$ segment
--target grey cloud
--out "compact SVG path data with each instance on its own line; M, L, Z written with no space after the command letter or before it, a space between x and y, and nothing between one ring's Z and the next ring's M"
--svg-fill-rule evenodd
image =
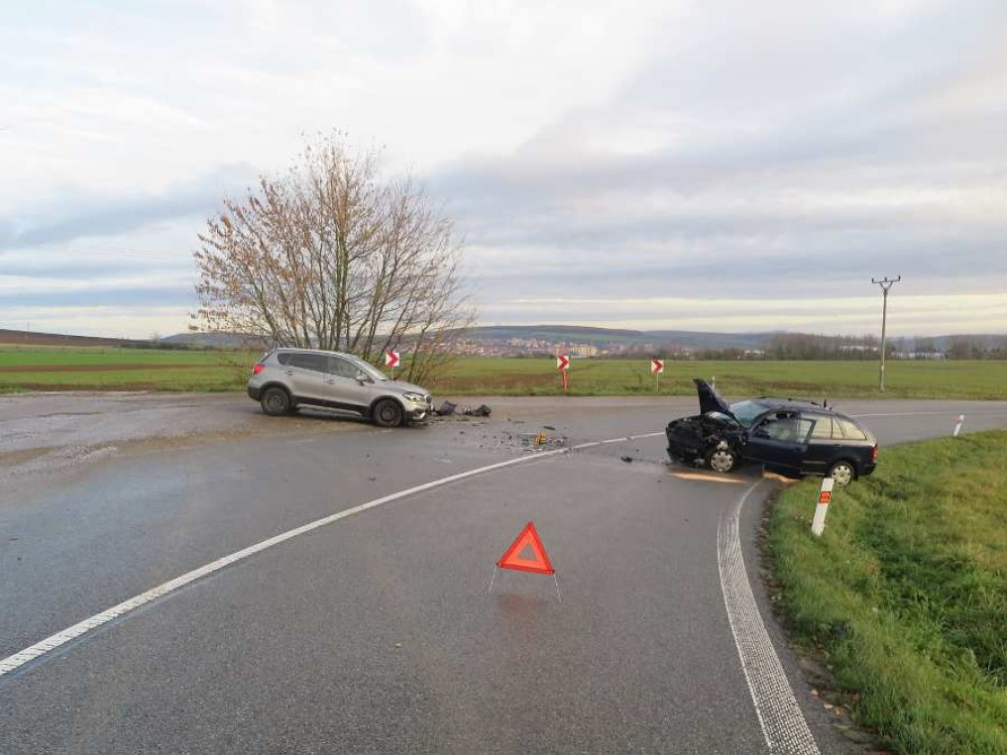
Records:
M44 205L16 209L7 217L0 217L0 249L29 249L50 244L65 243L82 238L123 234L179 218L209 216L225 195L252 182L256 176L248 166L228 166L214 170L187 183L174 186L161 193L126 196L98 196L76 189L71 189L49 199Z
M193 307L195 299L192 287L182 286L169 286L138 289L126 289L101 286L82 291L43 293L0 293L0 307L99 307L112 308L120 306L146 306L161 307L166 306Z
M811 34L795 48L804 55L818 43L826 56L833 41L848 61L869 52L861 67L844 73L841 64L830 62L817 92L813 86L815 62L811 57L800 87L787 88L788 74L779 67L801 60L785 54L765 66L751 50L707 56L713 63L677 55L642 72L611 103L568 115L504 158L469 160L445 167L430 179L435 191L447 199L469 244L480 249L474 266L488 297L527 296L717 296L750 294L753 284L779 283L769 296L827 295L834 290L854 290L873 275L903 272L920 288L935 292L989 291L1007 272L1007 217L990 209L981 212L958 196L942 197L945 190L1007 193L1006 114L998 107L922 110L920 104L970 80L971 71L985 64L1005 26L1007 6L974 2L944 6L897 29L880 25L856 36L856 18L841 19L834 38ZM607 153L582 138L595 118L601 127L675 120L676 115L692 125L673 146L629 156ZM535 260L510 273L506 257L512 250L536 249ZM729 129L732 114L760 126L750 131ZM987 25L959 18L965 12L989 11ZM695 48L695 56L704 55L703 45L725 30L714 26ZM710 65L724 68L704 79Z
M700 249L688 255L634 257L614 250L586 256L578 254L556 257L540 263L537 275L528 275L526 264L509 269L506 263L484 267L476 281L481 293L489 299L561 296L575 298L728 297L774 299L865 295L872 277L901 274L915 293L951 293L988 289L989 281L1003 281L1007 275L1007 255L1000 254L995 240L948 238L852 237L826 239L811 253L804 247L768 250L762 245L741 242L725 246L713 254Z
M159 259L148 256L116 256L114 251L109 257L101 258L90 253L86 256L69 254L37 254L31 259L12 258L0 252L0 275L29 277L37 279L54 280L108 279L132 274L143 273L153 276L168 274L175 275L181 271L192 270L191 258L166 255Z

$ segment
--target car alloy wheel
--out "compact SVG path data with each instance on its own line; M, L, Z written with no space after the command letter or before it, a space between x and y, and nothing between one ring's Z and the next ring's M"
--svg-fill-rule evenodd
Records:
M709 454L707 458L708 464L712 470L721 473L728 473L736 466L736 458L733 452L727 448L715 448Z
M853 467L849 462L843 461L839 461L832 465L827 475L832 478L837 484L844 486L849 484L855 476Z

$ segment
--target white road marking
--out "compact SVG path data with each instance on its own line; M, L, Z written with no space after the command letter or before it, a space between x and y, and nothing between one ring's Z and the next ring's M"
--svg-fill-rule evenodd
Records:
M856 418L878 418L916 416L951 416L955 417L964 412L960 410L948 410L944 411L908 412L874 413L854 414L848 415ZM1003 409L999 410L980 410L964 411L966 416L973 415L981 415L998 416L1007 412L1007 406Z
M0 678L38 658L144 605L175 591L182 587L269 548L340 520L378 506L471 477L518 464L563 454L609 442L622 442L661 435L663 433L651 433L604 441L583 444L573 447L539 452L532 456L525 456L452 475L382 497L317 520L280 534L186 573L84 620L0 661Z
M739 499L731 511L722 516L718 528L718 561L721 585L730 624L745 676L770 754L818 755L819 751L766 630L752 591L742 553L739 531L740 513L745 502L760 485L761 481L751 486Z
M571 447L571 450L580 450L609 444L627 442L635 440L662 436L666 433L662 432L657 432L634 435L623 437L584 443Z
M0 661L0 678L39 657L135 609L232 564L279 544L345 518L384 504L477 475L526 462L566 453L569 449L559 449L540 453L531 457L521 457L456 474L382 497L306 524L219 559L162 584L74 625Z

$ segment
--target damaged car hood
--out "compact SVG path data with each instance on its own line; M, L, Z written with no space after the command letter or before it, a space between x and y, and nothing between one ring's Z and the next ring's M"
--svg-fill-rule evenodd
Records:
M700 410L700 414L719 413L728 416L737 421L732 412L730 407L714 388L701 379L695 377L694 382L697 388Z

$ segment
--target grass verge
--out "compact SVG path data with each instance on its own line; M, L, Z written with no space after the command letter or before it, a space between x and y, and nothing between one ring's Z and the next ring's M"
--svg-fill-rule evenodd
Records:
M837 689L858 724L876 733L879 743L897 753L1007 753L1007 432L997 431L902 446L884 451L877 473L834 495L824 535L815 539L809 532L819 482L811 479L787 490L775 503L770 516L767 550L779 583L781 609L800 646L823 659L832 671Z

